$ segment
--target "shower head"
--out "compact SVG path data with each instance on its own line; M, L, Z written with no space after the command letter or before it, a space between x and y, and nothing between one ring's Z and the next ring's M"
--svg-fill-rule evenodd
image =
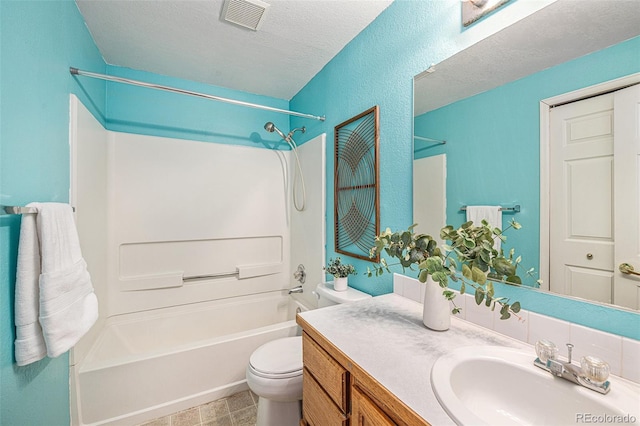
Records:
M283 132L278 129L273 122L267 122L264 126L265 130L269 132L275 132L283 138L286 142L291 143L291 138L293 134L297 131L301 131L303 133L307 132L306 131L306 127L296 128L292 130L285 136Z
M276 127L274 123L270 122L267 122L264 127L266 131L271 132L271 133L275 131L277 134L281 136L284 140L288 142L288 136L287 136Z

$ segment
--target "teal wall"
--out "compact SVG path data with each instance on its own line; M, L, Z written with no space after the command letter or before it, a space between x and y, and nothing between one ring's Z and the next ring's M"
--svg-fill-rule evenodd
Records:
M477 22L470 30L463 30L460 23L461 3L457 1L396 0L370 25L366 28L337 55L291 100L291 109L326 115L326 122L309 123L294 117L291 121L292 128L305 124L308 130L304 140L308 140L325 131L332 141L335 126L375 105L380 105L380 178L381 230L406 228L412 224L412 167L413 77L433 64L441 61L485 37L492 31L498 31L501 24L492 19L500 13L494 13L483 22ZM337 257L334 241L333 186L334 162L333 143L327 143L327 186L326 259ZM350 285L374 295L392 292L392 283L388 275L372 279L360 275L350 277ZM370 263L366 260L348 259L360 271L366 271Z
M413 102L412 83L413 76L428 67L431 62L437 62L445 47L439 43L446 34L439 31L454 26L458 32L459 23L454 20L460 16L455 2L425 1L396 1L354 39L307 84L291 101L291 109L326 114L326 121L310 123L292 117L292 127L307 125L306 140L326 131L328 139L326 165L327 185L326 258L345 257L336 253L334 241L333 186L334 165L333 138L335 126L375 105L380 107L379 129L380 141L380 186L381 230L387 227L394 229L411 226L412 178L412 139L411 135ZM390 277L367 278L360 274L349 278L350 285L374 295L384 294L393 290ZM364 272L371 263L347 257L359 272ZM442 27L436 27L430 23L442 19Z
M81 67L104 73L105 65L89 34L73 1L11 1L1 0L0 5L0 94L0 205L21 205L36 200L68 202L69 185L69 93L75 93L102 122L105 103L105 86L103 82L96 81L79 86L67 70L71 66ZM20 220L19 216L0 215L0 424L10 426L52 425L69 425L68 358L66 354L55 359L46 359L24 367L17 367L14 362L13 343L15 338L13 306L17 249Z
M288 145L275 133L269 133L264 130L265 123L271 121L286 134L289 130L289 115L241 106L168 92L114 82L107 82L106 127L110 130L139 134L239 145L263 148L290 149ZM151 83L202 93L285 110L289 109L289 101L270 97L257 95L121 67L108 66L107 73L111 75Z
M289 101L250 94L144 72L106 65L87 30L75 3L71 0L49 1L16 1L0 0L0 94L0 205L23 205L34 200L67 202L69 187L69 94L73 92L106 128L117 131L265 148L290 149L278 136L265 132L263 125L272 120L284 133L289 131L289 119L287 115L103 81L69 74L68 67L146 81L283 109L289 109ZM25 367L16 367L13 354L15 334L13 305L20 216L0 215L0 325L0 425L69 425L69 360L67 354L55 359L48 358Z
M332 140L334 126L374 105L380 105L380 124L381 228L402 229L412 224L412 143L413 77L430 66L456 53L487 34L475 38L459 26L460 2L397 0L349 44L291 100L291 108L325 114L326 122L308 124L307 140L325 131ZM562 73L561 81L550 81L557 70L548 70L516 84L525 98L515 107L511 106L514 95L501 88L488 95L493 106L482 111L483 125L468 125L467 121L474 101L465 104L465 122L462 126L459 118L440 117L442 134L431 130L425 135L450 141L445 147L430 150L429 155L447 152L448 173L453 175L448 182L448 220L457 224L465 217L457 210L464 204L498 202L508 204L521 203L523 210L517 217L525 229L509 234L509 242L522 251L525 265L537 268L539 233L539 144L539 124L526 122L530 115L539 116L539 99L639 71L638 38L619 46L578 59L558 68ZM637 314L516 288L501 289L505 296L520 301L526 309L636 339L640 339L640 322ZM512 171L508 179L463 178L464 168L475 159L469 151L470 131L474 138L490 139L495 135L501 135L489 144L476 144L484 159L491 154L494 158L488 167L506 167ZM336 257L333 232L333 143L327 143L327 258ZM392 291L391 275L374 278L359 275L350 277L350 285L375 295ZM513 124L504 129L486 115L512 108ZM366 271L370 262L349 258L359 271ZM479 32L482 25L492 24L500 12L473 26ZM487 196L488 188L500 187L500 196ZM546 94L531 99L526 96L539 88ZM292 127L301 125L301 120L292 118ZM509 145L497 148L498 141Z

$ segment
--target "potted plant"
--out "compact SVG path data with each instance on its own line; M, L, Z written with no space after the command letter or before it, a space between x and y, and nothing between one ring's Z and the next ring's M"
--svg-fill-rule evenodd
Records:
M334 289L337 291L346 291L348 284L348 275L356 274L356 270L354 266L350 264L346 264L342 262L340 257L336 257L336 260L330 259L330 260L326 267L323 268L327 273L333 275L334 279Z
M465 294L471 286L477 305L484 304L492 310L499 306L502 320L520 312L520 302L511 303L508 298L496 297L493 282L497 281L518 286L523 282L518 274L522 257L515 257L515 250L511 249L506 257L503 250L497 250L494 245L496 238L506 242L504 231L511 229L518 230L522 226L513 219L505 230L491 227L484 219L480 226L474 226L473 222L466 222L456 229L449 224L441 229L440 238L448 243L440 247L430 235L413 233L414 224L408 230L393 233L388 229L375 238L375 244L370 253L371 257L383 251L390 257L396 259L403 269L418 269L418 280L427 284L423 320L427 327L438 330L446 330L449 326L449 302L453 305L451 313L461 312L454 302L455 293L448 288L449 280L456 282L460 281L460 293ZM377 276L390 271L389 265L384 258L374 267L374 271L368 269L367 274ZM533 276L533 269L528 269L525 274ZM438 297L434 301L434 293Z

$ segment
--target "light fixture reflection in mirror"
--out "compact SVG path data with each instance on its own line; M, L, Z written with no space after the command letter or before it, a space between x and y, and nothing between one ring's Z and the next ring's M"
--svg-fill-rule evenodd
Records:
M494 11L511 0L462 0L462 20L463 26L467 27L468 26L480 19L484 16Z

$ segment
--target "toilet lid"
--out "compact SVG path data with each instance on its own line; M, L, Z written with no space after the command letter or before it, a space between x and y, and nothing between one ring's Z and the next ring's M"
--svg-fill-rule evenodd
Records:
M250 365L255 372L259 374L270 375L284 375L288 376L294 373L300 374L303 367L302 346L302 337L299 336L283 338L274 340L263 345L254 351L250 358Z

